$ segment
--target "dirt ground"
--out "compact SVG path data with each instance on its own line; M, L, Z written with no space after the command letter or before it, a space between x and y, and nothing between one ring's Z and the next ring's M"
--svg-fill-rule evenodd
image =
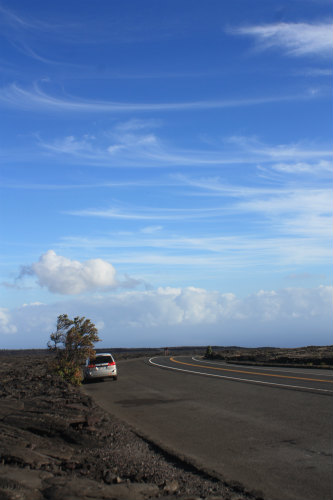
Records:
M2 351L0 355L0 500L71 500L106 499L143 500L155 498L166 499L187 499L260 500L261 494L247 491L239 484L227 484L202 472L172 456L136 435L129 426L105 412L78 388L69 385L50 371L48 356L32 352L15 354Z

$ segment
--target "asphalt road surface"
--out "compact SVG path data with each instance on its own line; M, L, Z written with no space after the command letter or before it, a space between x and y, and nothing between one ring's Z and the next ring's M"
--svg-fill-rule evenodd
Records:
M117 382L105 381L85 385L83 389L108 411L126 421L143 434L169 450L187 458L209 470L214 471L226 481L238 481L248 489L260 491L266 500L332 500L332 447L333 373L325 370L310 370L291 368L261 368L204 361L198 357L177 357L128 360L118 363L119 378Z

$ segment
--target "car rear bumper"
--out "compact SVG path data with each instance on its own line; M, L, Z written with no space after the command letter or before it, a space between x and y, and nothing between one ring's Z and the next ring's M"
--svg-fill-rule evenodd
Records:
M105 378L116 377L117 375L117 371L116 369L114 370L106 370L104 371L100 370L92 371L88 371L84 373L84 378L86 379L90 379Z

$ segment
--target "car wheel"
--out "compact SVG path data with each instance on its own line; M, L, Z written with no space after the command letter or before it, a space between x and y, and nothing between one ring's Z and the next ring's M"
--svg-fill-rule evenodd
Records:
M113 376L113 380L116 381L118 377L117 376Z

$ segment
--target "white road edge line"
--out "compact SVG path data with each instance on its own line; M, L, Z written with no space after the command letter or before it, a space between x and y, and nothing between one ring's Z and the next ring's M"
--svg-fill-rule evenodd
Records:
M240 378L214 374L209 374L192 370L176 368L177 367L171 367L151 361L157 358L153 357L149 359L149 363L156 366L172 370L180 371L182 372L198 374L210 377L220 378L241 381L246 382L250 382L258 384L266 385L270 385L282 387L286 387L299 389L303 389L312 391L323 392L333 393L332 390L323 389L319 389L302 386L298 386L285 384L279 384L277 383L260 381L249 379Z
M231 365L226 363L212 362L192 357L191 359L194 361L201 363L212 364L218 366L225 365L230 367L233 366L241 366L245 368L254 369L258 369L266 371L273 371L279 373L283 372L296 373L293 371L291 371L287 368L271 367L273 368L268 367L245 365ZM309 375L309 371L302 371L302 372L297 370L297 373ZM329 374L326 373L322 376L329 377L333 377L333 373ZM313 373L313 375L321 376L323 374L319 373ZM296 366L295 369L297 368Z

